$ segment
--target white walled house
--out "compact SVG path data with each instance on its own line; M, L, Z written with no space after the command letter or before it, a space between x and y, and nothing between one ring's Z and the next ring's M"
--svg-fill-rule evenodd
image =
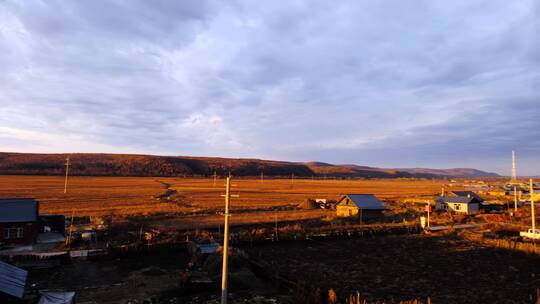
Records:
M477 198L470 196L442 196L437 198L436 203L435 210L444 211L450 211L458 213L471 214L475 214L480 212L480 202Z

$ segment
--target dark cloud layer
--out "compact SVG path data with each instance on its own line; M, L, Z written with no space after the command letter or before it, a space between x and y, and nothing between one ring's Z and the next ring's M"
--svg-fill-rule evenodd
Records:
M520 174L540 174L540 166L536 161L540 152L540 34L540 5L533 1L290 1L286 3L242 1L22 1L0 0L0 150L45 152L70 151L124 152L251 157L322 161L396 167L419 166L442 167L470 166L508 174L510 149L518 150Z

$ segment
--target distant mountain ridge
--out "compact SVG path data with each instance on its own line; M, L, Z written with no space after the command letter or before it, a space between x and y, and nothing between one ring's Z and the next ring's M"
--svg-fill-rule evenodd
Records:
M135 154L110 154L88 153L60 154L44 154L0 152L0 174L7 175L64 175L66 157L70 155L71 165L70 175L93 176L211 176L215 173L221 175L231 173L236 176L259 176L263 171L265 176L289 176L293 174L298 177L325 176L333 177L396 178L410 177L415 178L449 178L468 177L472 178L487 177L498 177L498 174L470 168L437 169L419 168L404 168L392 169L363 166L349 164L341 165L336 165L320 162L306 162L308 163L251 159L242 159L211 157L172 156L139 155Z
M341 165L335 165L318 162L310 162L305 164L319 174L325 174L339 176L357 176L380 177L416 177L437 178L441 178L445 177L450 178L469 178L492 177L500 177L500 175L471 168L432 169L426 168L380 168L365 166L361 166L349 164Z

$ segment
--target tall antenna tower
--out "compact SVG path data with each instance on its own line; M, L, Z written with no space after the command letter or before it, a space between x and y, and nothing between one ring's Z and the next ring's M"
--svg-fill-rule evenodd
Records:
M511 181L512 183L516 183L517 181L516 164L515 152L516 151L512 150L512 174Z

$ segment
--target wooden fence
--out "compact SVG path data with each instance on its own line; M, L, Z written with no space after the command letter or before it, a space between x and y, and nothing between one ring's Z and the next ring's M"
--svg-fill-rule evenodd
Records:
M372 302L368 302L368 300L364 299L361 298L361 294L358 292L355 294L351 295L347 298L345 303L348 304L389 304L393 303L398 304L431 304L431 298L429 297L424 301L420 299L416 299L403 301L395 302L380 301ZM336 302L332 303L331 299L329 297L329 303L332 304L337 304Z
M536 254L540 255L540 243L527 242L523 242L511 240L501 239L494 240L483 240L482 243L489 246L494 247L511 250L519 251L524 252L530 254Z

